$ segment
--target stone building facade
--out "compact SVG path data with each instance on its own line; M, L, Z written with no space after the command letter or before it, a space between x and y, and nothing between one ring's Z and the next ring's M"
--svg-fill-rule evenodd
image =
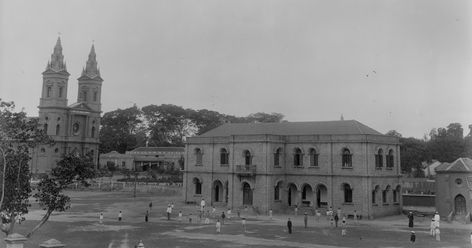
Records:
M97 64L95 50L94 46L92 45L86 64L78 80L78 85L77 102L69 105L67 97L69 73L68 74L62 51L62 46L60 38L58 38L49 62L47 63L46 70L42 73L43 77L42 92L39 107L39 122L42 127L55 142L53 146L47 145L39 146L34 149L32 155L32 159L30 164L32 173L47 173L54 167L64 154L72 153L83 154L88 154L92 156L95 164L97 164L98 160L99 133L101 109L101 90L103 81Z
M116 168L140 171L144 171L165 165L174 166L182 166L184 153L185 147L139 147L133 150L128 151L124 154L121 154L115 151L100 155L100 167L105 168L109 164L113 164Z
M451 163L443 163L436 168L436 191L435 189L436 197L435 199L436 203L436 209L441 216L445 217L450 215L454 217L465 217L467 214L472 213L472 159L468 158L460 158Z
M297 206L315 209L325 209L331 206L335 209L340 208L347 214L352 214L354 210L360 215L370 218L400 213L401 208L400 151L398 138L384 135L356 121L342 121L310 122L258 123L248 124L225 124L199 136L187 138L184 177L184 197L186 202L199 202L202 198L213 205L220 205L230 208L239 208L245 206L251 206L261 212L266 212L270 209L282 211Z

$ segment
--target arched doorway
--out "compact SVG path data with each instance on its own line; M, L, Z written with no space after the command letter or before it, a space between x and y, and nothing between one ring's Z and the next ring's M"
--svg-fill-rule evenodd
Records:
M465 215L467 211L466 208L466 201L464 197L460 194L456 196L454 200L454 205L455 215Z
M252 205L253 199L253 194L252 190L250 186L247 182L244 182L243 185L243 205Z
M290 183L288 189L288 206L293 206L291 205L297 204L297 201L296 197L297 187L292 183Z
M327 190L326 186L322 184L319 184L316 190L316 203L317 207L327 207L328 204L327 199L328 199Z
M213 201L215 202L219 202L223 200L223 186L221 182L217 180L213 183Z
M307 184L305 184L302 188L302 204L305 206L310 206L312 204L313 198L313 191L311 186Z

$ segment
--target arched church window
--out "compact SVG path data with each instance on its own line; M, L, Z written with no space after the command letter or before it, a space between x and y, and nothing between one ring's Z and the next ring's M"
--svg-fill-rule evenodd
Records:
M52 92L52 87L51 86L47 86L47 97L50 97Z
M63 87L59 87L59 95L58 93L59 97L60 98L61 98L63 94Z
M44 130L47 135L48 132L48 125L46 122L44 125Z
M82 93L83 99L83 101L87 101L87 91L83 91Z
M91 132L91 137L94 138L95 138L95 127L92 127Z
M94 101L97 101L98 92L95 91L93 97Z
M79 123L74 123L73 126L73 133L74 135L78 135L79 133L79 127L80 129Z

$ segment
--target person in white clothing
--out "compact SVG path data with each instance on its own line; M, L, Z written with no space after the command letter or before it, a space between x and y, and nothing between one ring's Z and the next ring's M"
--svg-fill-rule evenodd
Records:
M202 198L200 205L200 211L204 212L202 211L204 211L205 205L206 204L204 199Z
M217 219L216 224L216 232L219 234L221 230L221 224L219 220L220 219Z
M440 216L438 212L436 210L434 217L435 223L435 227L436 225L439 229L440 223Z
M103 220L104 218L103 213L100 213L99 219L99 223L102 224L103 224Z
M436 225L435 225L436 223L434 217L431 221L430 226L430 235L434 237L435 235L435 229Z

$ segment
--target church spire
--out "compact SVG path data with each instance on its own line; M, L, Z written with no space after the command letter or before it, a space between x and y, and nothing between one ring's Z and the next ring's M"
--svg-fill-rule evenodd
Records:
M47 65L46 70L51 69L57 72L62 71L66 71L66 67L64 61L64 57L62 53L62 49L61 40L59 36L56 43L56 44L54 48L53 53L51 56L51 60L49 61Z
M96 59L96 55L94 45L93 43L87 60L85 69L83 69L82 74L82 76L87 76L91 78L93 78L97 76L100 76L100 71L99 71Z

